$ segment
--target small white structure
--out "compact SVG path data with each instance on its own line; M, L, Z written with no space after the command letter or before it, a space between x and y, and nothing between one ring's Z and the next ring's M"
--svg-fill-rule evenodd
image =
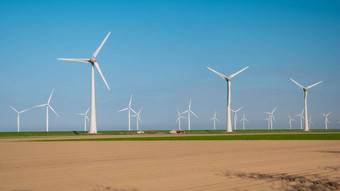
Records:
M25 112L29 110L31 110L29 109L31 108L20 111L18 111L14 108L12 106L8 106L11 107L16 113L17 111L18 116L17 117L17 131L20 132L20 114Z
M185 132L183 130L179 129L175 130L171 130L170 133L171 134L184 134Z
M138 114L136 112L131 106L133 95L131 95L128 107L117 112L117 113L128 110L128 129L129 131L133 130L131 128L131 110L134 114ZM137 121L138 123L138 120Z
M190 99L189 106L187 111L182 112L181 114L188 113L188 130L190 130L190 113L191 113L198 118L200 118L192 111L191 110L191 97Z
M144 134L144 131L137 131L137 134Z

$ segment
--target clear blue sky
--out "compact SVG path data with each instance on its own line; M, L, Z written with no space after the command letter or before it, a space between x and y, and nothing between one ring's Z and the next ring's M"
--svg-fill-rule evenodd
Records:
M294 0L270 1L103 1L10 1L0 2L0 50L1 54L0 97L0 131L16 131L16 120L17 114L7 106L11 105L20 110L46 102L52 89L56 89L51 104L62 117L58 118L50 112L50 130L81 130L83 126L83 119L74 113L84 112L90 104L91 64L57 61L58 57L71 58L89 58L110 30L112 32L97 59L112 91L108 91L96 71L96 94L98 130L118 130L127 129L127 113L115 113L127 106L130 94L134 94L133 107L137 110L143 107L141 129L176 129L176 109L183 111L187 109L189 98L193 100L192 110L201 118L192 118L192 129L209 129L212 125L210 120L215 110L222 124L218 124L218 129L225 129L226 97L226 82L205 67L209 66L225 74L229 75L249 65L251 67L232 80L232 109L244 105L247 118L252 122L246 125L250 128L266 128L265 111L269 111L278 106L274 128L288 128L288 114L294 115L300 112L303 106L303 91L290 81L289 76L306 86L321 80L325 82L309 90L309 111L312 115L314 124L312 128L323 127L323 118L320 112L331 112L329 128L340 128L339 80L340 62L340 1L298 1ZM45 130L45 110L38 108L21 115L21 131L36 131ZM298 122L294 122L293 127L298 129ZM184 120L182 125L186 128L187 124Z

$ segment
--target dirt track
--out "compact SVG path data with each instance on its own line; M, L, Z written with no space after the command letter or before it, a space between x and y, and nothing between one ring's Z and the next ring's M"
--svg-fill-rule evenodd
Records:
M8 191L21 190L44 191L48 190L55 191L67 190L78 191L124 190L145 191L155 190L160 191L167 190L194 191L206 190L298 190L303 187L307 190L324 190L340 189L340 141L172 141L94 142L24 142L0 141L0 190Z

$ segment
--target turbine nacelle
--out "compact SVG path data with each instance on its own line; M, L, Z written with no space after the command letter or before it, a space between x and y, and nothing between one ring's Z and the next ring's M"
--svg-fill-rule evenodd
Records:
M91 57L89 60L89 63L90 61L93 65L96 61L96 58L95 57Z

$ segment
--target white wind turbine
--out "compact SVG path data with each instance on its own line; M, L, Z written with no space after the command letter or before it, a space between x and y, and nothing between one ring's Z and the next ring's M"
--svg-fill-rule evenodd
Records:
M140 117L140 114L142 110L141 108L138 113L135 113L137 114L132 116L136 117L136 129L138 133L139 127L139 122L143 123L142 122L142 121Z
M133 95L131 95L128 107L117 112L117 113L128 110L128 130L131 131L131 111L136 114L137 114L133 108L131 108L131 106Z
M98 64L96 60L96 58L99 52L109 36L111 32L110 31L96 51L94 53L91 58L87 59L72 59L58 58L58 60L73 61L79 62L90 63L91 64L92 72L91 91L91 105L90 128L89 133L94 134L98 133L97 132L96 113L95 94L95 87L94 68L95 66L97 70L101 76L108 89L110 90L110 88L104 77Z
M328 128L328 124L330 121L328 119L329 114L331 114L331 112L330 112L327 114L320 113L325 117L325 127L326 131Z
M200 118L192 111L191 110L191 99L190 97L190 101L189 105L188 110L185 111L180 114L188 113L188 130L190 130L190 115L191 113L198 118Z
M304 117L303 116L304 110L301 110L303 111L299 114L296 114L296 116L300 117L300 129L302 130L303 125L303 121Z
M243 130L245 130L245 121L249 122L249 120L245 118L245 113L243 111L243 117L240 121L244 122L243 123Z
M305 117L304 115L305 121L305 127L304 131L309 131L308 125L307 104L307 93L308 89L309 89L323 82L321 81L320 81L312 85L305 87L301 85L295 81L291 78L289 79L292 81L301 88L303 89L304 93L304 105Z
M46 107L46 130L48 133L49 129L49 108L59 117L60 117L55 111L50 104L51 99L54 91L54 88L51 93L47 103L45 104L43 104L35 106L33 107Z
M178 117L176 121L177 122L179 123L179 129L181 129L181 119L184 119L186 117L181 116L180 112L179 112L177 108L177 113Z
M312 129L311 126L313 124L312 120L312 116L311 114L308 121L309 125L309 129Z
M264 112L269 115L268 119L270 120L270 128L272 131L273 127L273 118L275 122L276 121L274 115L274 113L277 108L276 106L272 111L273 112Z
M15 112L17 112L18 116L17 117L17 132L20 132L20 114L25 112L31 109L31 108L20 111L18 111L16 109L11 106L8 107L12 108Z
M234 114L234 130L238 129L236 128L237 120L237 112L240 111L243 107L244 106L240 107L239 109L235 110L231 109L231 110Z
M227 81L227 113L227 119L226 124L227 132L232 132L231 121L230 105L231 99L231 93L230 89L231 85L231 79L240 73L248 68L250 66L247 66L241 70L229 76L226 76L214 70L209 67L207 67L207 68L221 77Z
M89 107L87 111L84 113L76 113L76 115L84 116L84 131L86 131L86 126L87 128L86 121L87 119L89 122L89 119L87 115L88 111L89 113L90 107Z
M217 120L220 124L221 122L217 119L216 114L216 110L213 117L213 118L209 119L212 120L213 120L213 129L216 130L215 126L216 128L216 122Z
M291 131L292 129L292 121L294 121L296 120L290 117L292 116L288 115L289 119L289 123L288 121L289 125Z
M270 129L270 117L266 118L263 120L267 120L268 128L269 131Z

